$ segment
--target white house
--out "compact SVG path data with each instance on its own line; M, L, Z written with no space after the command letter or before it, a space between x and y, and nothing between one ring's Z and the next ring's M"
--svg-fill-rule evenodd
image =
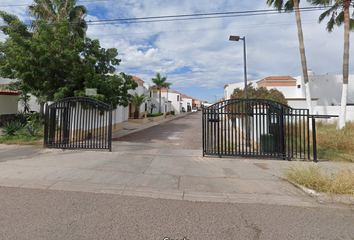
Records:
M315 75L314 71L308 70L309 80L309 84L311 93L313 112L313 114L324 115L337 115L339 114L342 90L342 75L335 75L328 73L325 75ZM248 81L248 84L252 82L254 87L258 88L261 87L265 87L268 89L274 88L282 92L291 107L296 108L307 108L306 98L303 77L301 76L294 77L286 76L271 76L258 80ZM225 92L225 99L229 99L234 89L237 88L244 89L244 85L243 81L238 83L228 84L224 86ZM348 92L348 105L354 105L354 75L349 75ZM347 106L347 121L354 120L354 106Z
M176 114L180 114L180 111L182 111L182 106L181 93L180 93L177 91L170 91L168 95L168 100L171 101L171 110L176 112L174 113Z
M161 91L161 102L160 104L159 99L160 90L154 90L151 95L151 102L155 104L156 105L156 109L153 110L153 113L158 113L159 111L159 105L161 104L161 113L165 113L171 111L171 103L168 98L169 96L169 89L167 88L162 88Z
M188 96L184 94L181 95L182 99L182 107L186 110L184 111L189 111L187 110L192 108L193 98Z

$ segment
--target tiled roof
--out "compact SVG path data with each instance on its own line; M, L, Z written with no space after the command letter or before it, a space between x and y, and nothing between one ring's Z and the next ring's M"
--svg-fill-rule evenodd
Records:
M19 91L7 90L1 90L0 88L0 95L18 95L19 93Z
M184 98L193 99L193 98L188 96L184 94L182 94L181 97Z
M278 81L281 80L279 81L284 80L296 80L296 79L290 76L271 76L264 78L258 81L257 82L257 83L265 80L274 80Z
M176 93L181 94L177 91L170 91L170 93Z
M132 77L134 81L139 81L143 83L145 82L139 78L135 76L134 76Z

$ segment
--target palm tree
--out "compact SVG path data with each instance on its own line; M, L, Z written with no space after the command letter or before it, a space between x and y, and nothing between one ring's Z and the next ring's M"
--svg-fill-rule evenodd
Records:
M267 0L267 2L268 6L272 6L278 10L279 11L283 10L283 8L285 12L291 12L295 10L295 14L296 18L298 32L299 46L303 76L304 80L305 88L305 92L307 105L310 113L311 114L313 113L312 108L310 89L309 85L308 76L308 72L306 60L305 49L304 44L303 35L299 5L300 0L289 0L285 2L284 0Z
M343 82L341 102L341 107L339 116L339 120L337 125L337 129L341 129L345 127L346 123L346 111L348 88L349 66L349 31L354 29L354 19L350 19L350 13L349 11L350 5L354 3L354 0L309 0L313 5L327 6L332 6L319 16L319 22L322 22L326 17L330 16L330 19L327 24L326 30L329 32L333 31L334 25L341 26L344 22L344 40L343 63L343 69L342 67L343 75Z
M164 88L169 88L172 84L173 83L166 82L167 78L168 77L161 77L160 73L156 73L156 77L151 79L153 80L152 81L155 85L151 88L154 90L159 90L159 113L161 113L161 89Z
M73 40L75 41L79 38L83 38L85 36L87 28L87 24L84 18L87 13L86 7L82 5L76 6L75 7L77 0L34 0L34 3L27 8L29 12L35 19L31 24L31 26L36 32L37 28L37 20L44 20L51 23L56 22L58 23L62 21L62 19L67 19L68 23L69 30L73 36Z
M150 100L150 97L147 95L143 94L139 95L136 93L134 93L136 94L131 97L131 102L134 106L135 108L134 115L134 119L138 119L139 117L139 113L140 107L146 100Z

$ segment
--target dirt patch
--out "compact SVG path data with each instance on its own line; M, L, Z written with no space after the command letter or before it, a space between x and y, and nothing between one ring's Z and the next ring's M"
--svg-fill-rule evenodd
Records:
M270 169L267 167L267 163L253 163L253 165L254 165L264 170Z

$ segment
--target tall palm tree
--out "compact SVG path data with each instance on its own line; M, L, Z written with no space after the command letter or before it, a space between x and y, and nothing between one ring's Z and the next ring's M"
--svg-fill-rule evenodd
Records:
M136 94L131 97L131 102L134 106L135 108L134 115L134 119L138 119L139 117L139 113L140 107L146 100L150 100L150 97L147 95L143 94L139 95L136 93L134 93Z
M308 78L308 72L306 60L305 49L304 44L303 35L299 5L300 0L289 0L285 2L285 0L267 0L267 2L268 6L272 6L278 10L278 11L282 11L284 9L285 12L291 12L295 10L295 14L296 18L298 32L299 46L303 76L304 80L305 88L305 92L307 105L310 113L311 114L313 113L312 109L311 96Z
M354 29L354 19L351 19L349 9L351 5L354 5L354 0L307 0L312 4L318 6L331 6L330 8L321 14L319 18L319 22L322 22L326 17L330 16L330 19L327 24L326 30L329 32L333 31L334 25L341 26L344 22L344 42L343 61L343 65L342 69L343 73L343 82L341 102L341 106L337 128L337 129L341 129L345 127L346 123L346 111L348 88L349 66L349 31Z
M51 23L55 22L59 23L62 19L66 19L69 23L68 26L70 31L73 36L74 41L85 36L87 28L87 24L84 18L87 13L86 7L82 5L76 6L75 7L77 0L34 0L34 3L28 7L29 12L35 19L31 24L31 26L36 32L38 20L44 20Z
M156 73L156 77L151 79L153 80L152 81L155 85L151 88L154 90L159 90L159 113L161 113L161 89L164 88L169 88L172 84L173 83L166 82L167 78L168 77L161 77L160 73Z

